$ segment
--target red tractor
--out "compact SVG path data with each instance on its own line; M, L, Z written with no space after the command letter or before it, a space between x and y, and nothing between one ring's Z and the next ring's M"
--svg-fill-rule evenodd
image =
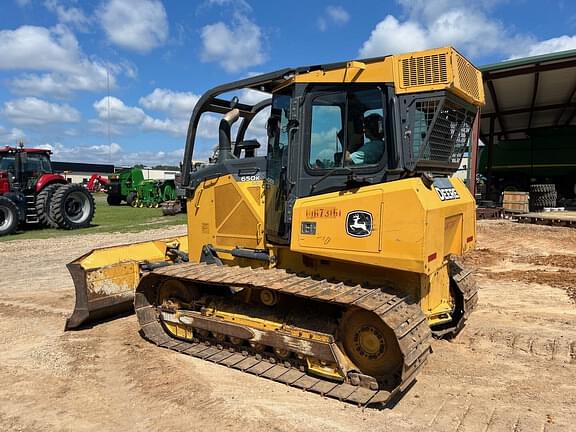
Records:
M54 228L71 229L83 228L90 225L95 211L95 204L92 195L80 184L69 184L63 176L53 173L50 161L51 150L24 148L21 143L18 147L0 147L0 236L12 233L22 224L40 224Z

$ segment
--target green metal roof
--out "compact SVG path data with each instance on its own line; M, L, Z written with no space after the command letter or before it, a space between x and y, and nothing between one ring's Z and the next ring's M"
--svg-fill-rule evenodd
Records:
M505 139L522 139L537 129L576 126L576 50L569 50L554 53L511 60L480 67L483 76L486 104L481 111L480 129L483 139L488 139L492 125L496 140Z
M509 60L497 63L490 64L479 67L480 72L489 72L517 67L530 65L532 64L560 60L572 57L576 57L576 50L567 50L558 52L540 55Z

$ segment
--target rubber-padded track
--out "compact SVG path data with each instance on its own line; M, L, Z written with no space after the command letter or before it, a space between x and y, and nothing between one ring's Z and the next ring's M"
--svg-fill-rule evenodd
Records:
M454 294L458 297L456 303L460 305L461 310L454 317L456 320L452 326L439 330L433 329L432 331L435 338L451 338L456 336L463 328L469 316L477 306L478 300L478 288L475 280L472 274L471 270L465 268L456 261L452 259L449 263L449 269L451 281L456 291Z
M263 377L295 387L359 405L383 404L412 384L430 352L431 332L420 306L408 297L403 297L375 288L364 288L359 285L353 286L296 274L280 269L255 269L243 267L231 267L192 263L187 263L157 269L144 277L137 288L135 296L135 309L143 336L157 345ZM168 277L195 283L210 284L242 288L253 288L274 290L285 295L291 295L316 301L361 308L374 313L395 333L404 361L400 380L394 388L385 390L373 390L363 387L326 380L314 375L309 375L297 368L272 363L241 347L237 350L228 350L223 347L201 341L195 343L176 339L168 335L159 320L157 311L146 295L147 290L153 290Z

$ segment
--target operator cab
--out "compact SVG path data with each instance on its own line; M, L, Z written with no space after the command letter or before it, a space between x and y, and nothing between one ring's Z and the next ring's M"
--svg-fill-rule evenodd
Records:
M0 153L0 171L8 172L8 176L11 182L23 183L27 179L36 178L45 173L53 173L48 151L28 151L25 149L18 149L10 147L5 147Z

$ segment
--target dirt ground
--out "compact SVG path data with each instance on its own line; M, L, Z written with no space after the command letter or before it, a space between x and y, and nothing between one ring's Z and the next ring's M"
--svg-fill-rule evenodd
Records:
M507 221L480 221L478 228L478 249L465 258L467 265L475 267L480 288L479 306L463 332L454 341L433 341L433 352L414 386L391 408L365 410L150 345L139 336L134 315L79 331L63 333L64 320L74 305L73 285L64 264L95 247L184 234L184 226L135 234L83 235L51 240L20 240L0 243L0 431L150 431L155 430L292 431L561 431L576 430L576 229L515 224Z

